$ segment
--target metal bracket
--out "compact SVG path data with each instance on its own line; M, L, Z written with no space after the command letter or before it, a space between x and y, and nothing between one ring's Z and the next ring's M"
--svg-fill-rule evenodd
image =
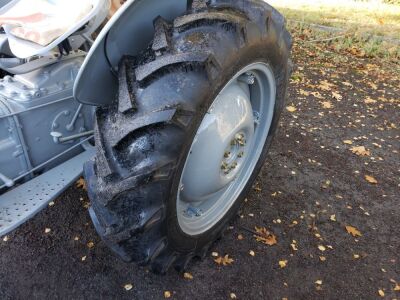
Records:
M93 135L95 131L91 130L89 131L83 132L69 136L65 137L63 137L63 134L59 132L51 132L50 134L53 138L54 143L59 144L64 143L75 140L81 138Z
M15 183L14 180L11 179L4 175L5 174L0 173L0 180L4 182L7 187L11 187L14 186Z
M86 52L79 50L73 50L70 54L61 56L57 53L49 56L42 57L26 62L22 61L20 65L15 58L2 58L0 61L0 68L12 74L25 74L41 68L43 68L56 63L71 59L78 57L82 57L86 55Z

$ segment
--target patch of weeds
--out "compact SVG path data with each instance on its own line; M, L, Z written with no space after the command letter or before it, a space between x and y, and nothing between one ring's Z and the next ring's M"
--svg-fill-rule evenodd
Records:
M397 64L400 64L400 46L398 41L392 41L388 38L363 34L359 34L354 32L328 32L303 23L288 22L288 27L293 36L295 41L312 51L318 59L334 59L335 62L339 62L344 58L334 57L330 56L332 51L339 54L348 54L363 58L374 58Z

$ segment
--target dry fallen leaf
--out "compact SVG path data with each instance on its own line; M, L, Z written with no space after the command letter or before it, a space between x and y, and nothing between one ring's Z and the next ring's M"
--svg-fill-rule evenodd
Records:
M254 257L255 255L255 253L252 249L251 251L250 249L249 254Z
M321 256L318 258L322 261L326 261L326 257L325 256Z
M376 184L378 183L376 179L373 177L369 175L365 175L365 177L366 181L372 184Z
M336 99L337 100L341 100L343 98L342 95L341 95L337 92L332 92L332 97Z
M239 234L237 238L239 240L243 240L244 238L242 234Z
M275 235L267 230L265 227L260 227L260 228L256 226L255 229L257 233L257 235L254 235L254 236L258 242L261 242L267 245L271 246L277 244L277 240Z
M235 293L230 293L230 298L233 299L237 299L237 297Z
M384 297L385 295L384 291L381 289L379 289L378 292L379 296Z
M356 228L352 226L346 225L348 226L345 226L347 232L353 236L353 237L362 236L361 232Z
M323 252L326 250L326 247L322 245L320 245L319 244L318 249Z
M230 255L226 255L223 257L219 257L213 260L219 265L221 265L226 266L231 264L235 261L233 259L228 256Z
M312 94L315 98L319 99L323 99L325 98L321 95L322 94L317 91L313 92L311 92L311 96Z
M285 268L287 265L288 261L286 260L283 260L279 261L279 264L280 268Z
M45 233L47 234L51 232L51 229L49 228L45 228Z
M87 256L83 256L82 258L81 256L81 261L86 261Z
M353 142L350 140L344 140L343 143L345 144L349 144L350 146Z
M359 156L370 156L370 151L368 150L363 146L355 146L350 149L354 154L355 154Z
M124 289L128 291L132 289L133 287L133 285L131 284L125 284L124 287Z
M9 238L8 236L4 236L3 241L6 242L10 239Z
M292 113L296 111L297 110L296 107L292 106L288 106L286 107L287 111L288 111Z
M310 93L301 89L300 89L299 93L301 94L299 95L308 96L310 95Z
M330 216L330 220L336 222L336 215L334 214Z
M372 104L378 102L376 100L372 99L369 97L367 97L364 101L365 104Z
M218 252L213 252L212 251L211 256L216 257L220 256L219 255Z
M185 279L192 280L193 278L192 274L187 272L185 272L183 276L184 276Z
M330 83L326 80L320 81L320 83L321 84L317 85L317 89L318 88L322 90L329 91L336 85Z
M90 249L94 247L94 242L90 241L87 243L87 247Z
M86 183L84 179L82 178L80 178L76 183L76 187L79 188L80 188L86 191L87 189Z
M164 291L164 298L170 298L171 296L171 292L169 291Z
M320 285L322 285L322 280L317 280L316 279L315 284Z
M358 254L353 254L354 259L359 259L360 257L360 255Z
M291 243L291 247L294 251L298 251L297 244L293 243Z
M373 89L376 90L378 89L378 87L375 83L371 82L366 83Z
M396 282L394 289L392 290L396 291L400 291L400 285L397 283Z
M323 108L328 109L332 108L333 107L330 101L323 101L325 102L321 102Z

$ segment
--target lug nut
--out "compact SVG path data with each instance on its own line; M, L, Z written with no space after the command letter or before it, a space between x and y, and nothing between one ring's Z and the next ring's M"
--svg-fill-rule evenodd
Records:
M245 83L249 85L253 85L255 82L255 78L254 74L253 74L249 72L246 73L242 75L238 78L238 81Z

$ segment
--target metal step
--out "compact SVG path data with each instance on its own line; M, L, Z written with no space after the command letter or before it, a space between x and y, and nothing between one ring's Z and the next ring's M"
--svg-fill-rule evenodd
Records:
M46 207L48 203L57 197L67 188L81 176L83 168L83 164L94 156L94 150L89 149L49 171L11 190L0 196L0 236L3 236L31 218L41 210Z

